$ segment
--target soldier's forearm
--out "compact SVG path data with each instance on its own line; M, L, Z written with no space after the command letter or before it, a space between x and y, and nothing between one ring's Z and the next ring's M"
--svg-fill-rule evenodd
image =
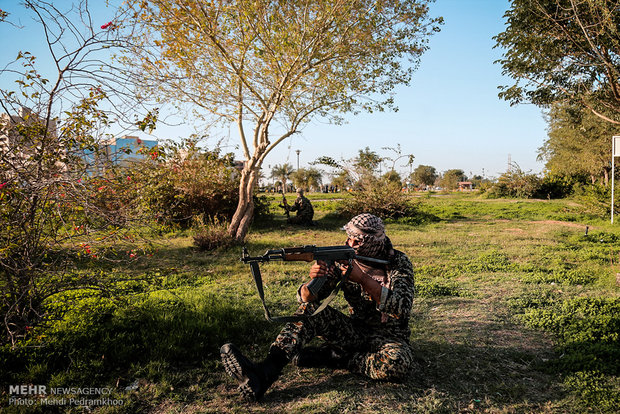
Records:
M314 301L318 298L311 294L306 284L305 284L301 287L300 292L300 296L302 301L305 302L312 302Z
M371 298L379 305L381 301L381 294L382 288L381 284L368 275L365 275L359 283L363 290L370 295Z

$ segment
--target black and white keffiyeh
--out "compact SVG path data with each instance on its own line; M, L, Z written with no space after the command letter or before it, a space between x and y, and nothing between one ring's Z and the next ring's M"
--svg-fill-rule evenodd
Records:
M385 257L388 252L392 247L391 243L385 232L385 227L381 218L368 213L363 213L351 219L343 228L346 232L348 237L359 242L358 246L355 248L357 255L375 258L380 258Z

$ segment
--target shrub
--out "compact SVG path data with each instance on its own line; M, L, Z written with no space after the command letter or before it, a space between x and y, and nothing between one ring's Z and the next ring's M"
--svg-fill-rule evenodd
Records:
M537 191L538 197L551 199L564 198L569 196L573 193L574 183L575 179L573 177L556 175L554 174L546 174L543 178Z
M344 199L338 207L338 214L343 217L352 217L359 214L366 213L373 214L384 219L389 218L396 219L406 217L415 217L419 213L418 204L410 199L406 193L402 192L400 185L380 180L373 180L369 182L366 182L360 190L352 192L351 197Z
M597 184L592 184L588 185L576 185L574 188L574 197L580 202L584 208L586 213L588 213L603 217L609 217L610 215L611 186L607 187ZM616 197L614 209L616 212L620 206L620 201Z
M221 154L218 147L211 151L199 148L196 139L188 139L181 143L167 143L161 147L155 157L151 157L136 167L138 173L142 178L143 185L139 193L143 200L144 208L154 216L158 222L168 225L177 225L183 228L189 228L196 217L202 217L206 220L215 218L230 219L236 209L238 197L239 174L234 167L233 154Z
M99 281L94 278L62 277L77 264L70 252L78 249L82 258L100 258L104 251L98 250L101 246L131 236L128 231L136 220L133 198L135 192L133 180L121 170L107 163L99 146L96 125L105 120L98 106L104 95L93 91L59 119L53 120L43 118L44 114L25 111L19 116L3 117L0 126L3 134L10 138L0 147L0 256L0 313L3 317L1 343L7 341L13 344L25 335L30 328L46 321L46 315L40 308L45 299L59 292L86 286L99 287ZM53 96L49 96L48 105L55 105Z
M503 174L499 177L498 182L492 185L486 192L487 197L496 198L504 197L519 198L532 198L540 196L540 190L542 186L542 180L536 175L523 172L519 167L515 165L512 170Z
M195 246L202 251L209 251L214 250L220 247L227 247L233 244L235 240L227 233L228 226L226 222L221 222L216 218L206 224L202 224L202 220L198 227L198 233L193 237Z

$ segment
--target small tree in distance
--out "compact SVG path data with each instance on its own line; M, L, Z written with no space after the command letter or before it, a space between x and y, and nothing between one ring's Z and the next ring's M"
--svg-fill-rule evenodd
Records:
M458 183L465 180L464 170L458 169L450 169L443 173L443 174L439 181L441 187L448 190L453 190L458 188Z
M271 178L275 178L280 180L282 187L282 192L287 192L287 184L286 186L287 181L293 172L294 171L292 165L287 163L280 165L275 165L271 172Z
M304 189L308 191L312 189L318 190L322 184L322 172L315 168L300 168L291 174L292 181L295 187Z
M424 185L428 186L432 186L435 182L438 176L435 167L430 166L426 165L420 165L416 167L410 177L412 182L419 186Z

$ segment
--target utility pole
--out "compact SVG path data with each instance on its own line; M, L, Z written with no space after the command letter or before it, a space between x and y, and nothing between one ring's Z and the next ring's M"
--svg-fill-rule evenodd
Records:
M296 150L297 158L297 170L299 170L299 156L301 151L298 149Z

